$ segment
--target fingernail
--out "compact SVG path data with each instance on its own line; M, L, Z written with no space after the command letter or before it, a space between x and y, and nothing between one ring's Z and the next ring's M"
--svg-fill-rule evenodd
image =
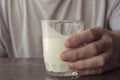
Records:
M61 56L61 58L63 61L67 61L67 53L63 52Z

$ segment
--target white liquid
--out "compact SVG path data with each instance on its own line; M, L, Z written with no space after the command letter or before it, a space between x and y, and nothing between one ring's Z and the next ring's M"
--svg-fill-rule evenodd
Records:
M47 39L43 39L43 41L44 47L43 45L44 49L44 58L47 70L49 71L58 72L67 72L71 71L68 67L66 63L62 61L61 62L60 56L63 51L67 49L64 47L64 42L66 38L50 38L52 39L49 38Z
M42 24L43 28L42 26L43 34L43 44L44 58L45 63L47 71L58 72L69 72L73 71L69 69L67 63L63 62L60 58L62 52L68 49L66 48L65 48L64 44L65 40L69 37L68 36L62 35L57 31L55 29L51 28L49 24L45 22L42 22ZM68 30L67 28L66 30Z

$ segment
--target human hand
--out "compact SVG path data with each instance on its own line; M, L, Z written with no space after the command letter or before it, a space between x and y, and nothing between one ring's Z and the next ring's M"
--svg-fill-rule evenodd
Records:
M93 29L89 29L82 32L80 32L72 36L65 41L65 46L70 49L63 52L61 56L61 59L66 62L68 63L69 68L70 68L76 71L81 75L91 75L100 74L104 72L112 69L118 66L119 62L120 53L119 55L120 49L120 33L119 35L111 31L105 30L107 29L99 28L95 28ZM79 46L82 45L84 46Z

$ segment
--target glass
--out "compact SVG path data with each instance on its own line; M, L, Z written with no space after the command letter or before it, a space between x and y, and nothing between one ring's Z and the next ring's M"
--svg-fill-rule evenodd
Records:
M42 20L41 23L42 27L43 43L44 60L47 73L52 76L60 76L58 77L62 76L60 77L67 76L77 76L78 74L78 73L68 68L68 67L67 63L62 61L60 58L61 53L66 50L69 49L65 47L64 44L65 40L72 35L76 34L78 32L83 31L83 23L81 21L77 20Z

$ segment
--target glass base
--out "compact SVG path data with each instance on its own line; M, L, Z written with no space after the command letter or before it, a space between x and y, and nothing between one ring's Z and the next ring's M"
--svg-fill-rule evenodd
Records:
M75 72L54 72L50 71L52 72L48 71L47 70L48 75L52 76L61 77L77 77L78 75L78 73L74 71Z

